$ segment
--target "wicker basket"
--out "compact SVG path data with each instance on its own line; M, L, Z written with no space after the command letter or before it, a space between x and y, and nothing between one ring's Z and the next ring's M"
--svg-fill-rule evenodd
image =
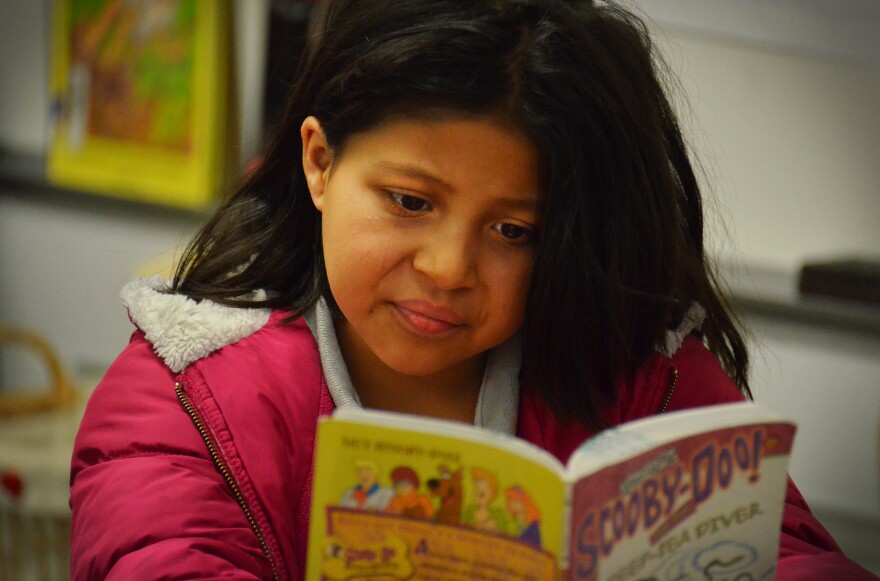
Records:
M0 385L0 581L61 581L69 579L70 513L68 506L70 458L74 440L87 398L72 387L55 354L46 341L34 333L0 325L0 348L12 346L21 347L34 353L45 363L50 382L45 388L29 388L12 392Z
M0 581L63 581L69 579L70 517L66 516L35 514L29 515L3 506L0 510Z

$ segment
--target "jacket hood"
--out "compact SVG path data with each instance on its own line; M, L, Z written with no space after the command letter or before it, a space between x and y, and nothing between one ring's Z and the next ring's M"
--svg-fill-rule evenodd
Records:
M196 301L184 295L170 293L170 282L158 275L148 278L138 278L125 285L120 294L123 305L127 308L131 321L143 332L157 354L173 372L180 373L190 364L225 346L236 342L262 328L269 320L271 310L227 307L208 300ZM253 300L262 300L266 296L264 291L256 291L246 296Z

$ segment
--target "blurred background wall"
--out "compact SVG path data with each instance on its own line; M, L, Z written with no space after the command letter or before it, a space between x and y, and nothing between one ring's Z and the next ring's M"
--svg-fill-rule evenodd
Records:
M791 472L810 502L852 553L880 570L870 548L880 537L880 325L876 308L844 309L844 317L814 316L801 308L795 288L797 270L806 260L839 255L880 256L880 2L874 0L642 0L634 4L644 12L659 46L681 86L676 100L702 170L712 251L753 338L755 399L789 412L802 423ZM178 248L194 231L205 215L59 192L37 186L46 145L49 10L45 1L1 0L0 5L0 147L7 155L0 159L0 193L0 321L31 327L47 337L73 375L90 377L104 369L126 342L132 328L117 298L119 288L136 273L166 272ZM259 146L268 0L239 0L235 3L242 130L240 158L247 161Z
M705 183L715 194L709 208L721 216L727 231L715 226L712 241L719 257L785 270L797 268L804 260L841 254L880 254L880 111L880 4L874 0L742 0L710 2L695 0L642 0L639 5L653 21L658 45L680 81L687 102L679 109L690 130L690 139L707 173Z

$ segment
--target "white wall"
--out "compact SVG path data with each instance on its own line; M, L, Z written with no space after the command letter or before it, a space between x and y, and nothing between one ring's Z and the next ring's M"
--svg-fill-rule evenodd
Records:
M681 32L665 47L675 47L667 52L682 60L682 82L692 106L691 138L706 169L736 249L725 248L722 241L714 239L717 253L730 259L739 254L748 261L793 270L806 259L841 253L880 254L880 68L871 65L806 57L798 54L772 52L768 48L744 46L732 41L720 42Z
M126 344L132 328L118 299L119 288L138 271L146 269L160 269L171 261L175 250L195 229L196 218L166 213L113 208L88 200L51 202L42 197L34 199L23 193L12 194L0 191L0 321L40 331L57 350L67 368L76 373L107 365Z
M880 44L877 37L877 28L880 17L880 4L875 0L621 0L627 4L635 6L660 26L679 32L689 32L717 39L732 39L754 46L764 46L776 52L792 52L808 56L880 64Z
M660 50L679 77L685 97L679 108L698 158L704 164L713 251L726 260L740 260L792 271L807 259L844 253L880 256L880 14L880 3L875 0L849 0L845 2L740 0L724 2L700 0L653 0L640 2L654 30Z
M13 149L27 153L40 154L45 150L45 130L48 118L48 70L47 66L48 50L48 23L46 7L43 1L5 0L0 3L0 147Z

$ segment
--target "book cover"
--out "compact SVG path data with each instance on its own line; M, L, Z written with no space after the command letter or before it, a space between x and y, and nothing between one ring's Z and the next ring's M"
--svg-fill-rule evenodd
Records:
M234 100L230 81L232 44L230 4L222 0L166 0L162 2L110 0L53 0L52 65L50 84L52 132L47 163L48 180L55 185L153 203L198 209L214 201L228 182L231 166L237 166L229 156L235 133L230 107Z
M426 422L394 414L375 413L378 423L369 423L369 411L366 423L341 419L320 422L314 482L307 579L510 579L558 579L558 557L562 544L564 484L547 458L530 458L530 445L481 430L462 440L451 435L460 426L447 422Z
M588 458L594 449L604 446L606 459L618 453L623 459L596 470L586 468L588 474L573 484L569 578L590 581L620 581L741 579L753 581L774 580L788 467L795 429L791 422L728 417L717 420L728 425L677 438L660 445L642 429L637 425L624 427L588 443L575 455ZM701 409L669 415L684 423L698 419ZM727 406L706 409L723 414ZM569 463L573 468L580 459L573 457ZM753 411L742 407L730 410Z
M456 423L374 411L342 410L319 423L308 555L307 580L474 579L512 580L575 579L612 581L689 580L723 578L774 579L788 460L795 427L753 404L729 404L640 420L602 433L585 443L564 467L547 452L515 438Z

